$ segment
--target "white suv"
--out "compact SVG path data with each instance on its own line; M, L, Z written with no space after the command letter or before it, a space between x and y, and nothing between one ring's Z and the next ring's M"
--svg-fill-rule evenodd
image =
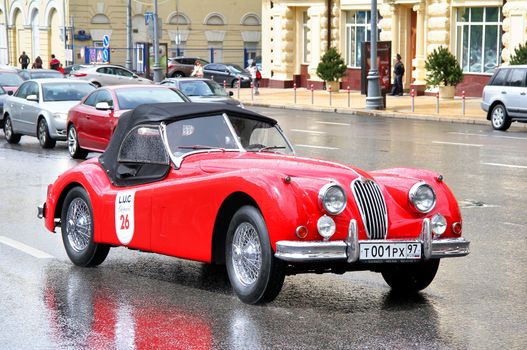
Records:
M513 121L523 122L527 122L527 65L518 65L514 66L506 66L497 68L494 74L485 87L483 91L481 106L484 111L487 112L487 120L490 120L494 129L504 131L508 129Z

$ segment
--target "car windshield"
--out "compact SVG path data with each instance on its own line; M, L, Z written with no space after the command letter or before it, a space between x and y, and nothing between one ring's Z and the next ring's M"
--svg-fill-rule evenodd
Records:
M63 74L57 71L47 71L49 72L43 71L34 71L30 73L30 78L33 79L38 79L57 78L63 78Z
M6 94L6 92L0 85L0 96Z
M255 152L276 152L293 155L294 153L285 137L276 126L263 121L229 116L217 115L204 117L181 120L168 124L166 128L166 135L171 154L176 157L181 157L187 153L202 150L218 149L223 150L240 150L241 145L246 151ZM236 135L232 134L233 129Z
M231 64L226 66L228 70L234 73L243 73L244 71L245 70L241 67L237 65Z
M228 95L224 88L216 82L211 81L193 80L187 81L180 81L180 89L185 95L190 96L216 96L227 97Z
M133 109L142 104L151 103L178 102L185 102L179 94L173 90L168 88L152 88L143 87L139 88L124 88L115 90L120 110L124 110Z
M21 77L16 74L8 73L0 73L0 85L5 86L17 86L21 85L24 81Z
M43 101L49 102L68 101L80 101L84 97L94 90L96 90L94 86L88 83L48 83L42 84L43 97Z

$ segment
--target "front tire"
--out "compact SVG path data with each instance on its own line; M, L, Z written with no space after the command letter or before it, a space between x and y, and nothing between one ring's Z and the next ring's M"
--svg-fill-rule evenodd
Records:
M109 252L110 246L94 242L94 223L91 202L87 193L82 187L74 187L67 195L62 208L61 219L61 227L63 242L68 256L74 265L85 267L92 267L101 264L106 258Z
M396 292L414 293L426 288L433 280L438 270L440 259L433 259L428 261L416 263L412 263L396 264L388 267L382 271L382 275L386 283Z
M49 129L46 121L43 117L39 119L37 129L37 136L39 140L39 142L42 148L51 148L55 147L56 143L56 140L52 139L50 136Z
M493 107L493 108L491 112L491 121L492 125L495 130L506 131L510 126L512 122L512 121L508 115L508 114L504 105L502 104L498 104Z
M230 282L237 296L244 302L248 304L257 304L269 302L275 299L282 287L285 277L284 267L281 261L275 258L270 242L265 222L259 210L252 206L244 206L237 211L232 218L228 229L226 241L226 260L227 270Z
M20 142L21 136L22 135L14 133L12 123L9 117L7 115L4 119L4 123L3 128L6 139L8 143L13 144L17 144Z
M72 123L68 129L68 150L71 157L75 159L85 159L88 153L87 151L80 147L80 144L79 144L77 132L75 127Z

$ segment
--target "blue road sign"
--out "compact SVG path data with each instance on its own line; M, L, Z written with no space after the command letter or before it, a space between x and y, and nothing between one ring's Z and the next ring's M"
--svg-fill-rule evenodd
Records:
M102 58L103 62L108 62L109 60L109 50L106 48L104 48L102 52Z
M104 35L103 38L103 46L104 48L108 48L110 44L110 39L108 35Z
M145 25L148 25L151 20L153 21L154 19L154 13L152 12L145 12L144 17L145 15Z

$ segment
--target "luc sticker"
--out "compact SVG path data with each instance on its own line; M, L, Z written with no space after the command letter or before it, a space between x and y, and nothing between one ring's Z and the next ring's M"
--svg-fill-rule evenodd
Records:
M129 191L122 191L117 193L115 205L115 218L116 232L119 240L122 244L126 245L132 240L134 232L134 206L135 190Z

